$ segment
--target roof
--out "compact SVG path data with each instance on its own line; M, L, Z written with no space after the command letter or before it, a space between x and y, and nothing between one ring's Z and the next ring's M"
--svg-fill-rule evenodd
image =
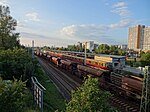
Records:
M100 56L113 58L126 58L126 56L123 56L113 55L101 54L97 54L94 56Z

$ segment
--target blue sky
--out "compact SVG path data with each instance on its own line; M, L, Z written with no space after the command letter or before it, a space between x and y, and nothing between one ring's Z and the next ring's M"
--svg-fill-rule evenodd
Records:
M32 40L35 40L35 46L43 46L45 45L50 46L66 46L70 44L76 44L78 41L83 42L91 40L94 40L94 42L99 44L103 43L110 44L127 44L128 34L128 27L133 26L139 24L150 26L150 0L0 0L0 4L4 5L8 5L10 7L11 15L16 19L18 23L17 30L20 34L20 39L22 44L26 45L30 45Z

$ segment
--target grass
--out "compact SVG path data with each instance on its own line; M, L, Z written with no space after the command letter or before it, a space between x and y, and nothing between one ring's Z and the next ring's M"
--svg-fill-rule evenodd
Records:
M66 103L64 98L63 97L57 89L55 85L53 83L49 78L48 76L43 70L40 66L36 66L35 75L38 80L46 89L46 91L44 91L44 112L52 112L57 111L55 110L61 111L65 109L65 103Z

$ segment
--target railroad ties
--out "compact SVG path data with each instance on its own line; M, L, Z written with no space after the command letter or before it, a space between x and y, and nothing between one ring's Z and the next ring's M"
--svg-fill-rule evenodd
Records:
M116 107L122 112L139 112L139 105L129 103L118 97L114 96L111 98L111 102L112 106Z
M62 72L58 67L58 64L56 63L56 59L52 58L53 60L50 61L49 59L47 62L47 60L40 58L37 57L37 60L38 58L40 64L43 68L47 74L57 87L65 98L66 98L67 101L69 101L71 97L71 91L76 89L76 88L80 86L80 83L76 82L74 78L71 78L65 73L72 70L75 70L69 65L75 64L71 62L73 61L63 60L61 60L61 68L65 68L63 69L67 71L66 72ZM119 109L120 109L121 112L139 112L139 106L134 103L129 102L127 99L123 99L120 95L119 97L115 95L114 95L111 100L111 105ZM110 72L105 70L95 69L96 68L80 65L78 63L77 68L78 69L74 72L74 75L87 76L89 74L94 77L104 78L106 78L102 76L107 76L109 73ZM54 63L57 64L57 66L53 64L51 63ZM77 74L75 73L78 72ZM122 87L121 85L120 87Z
M50 78L56 86L58 89L62 94L67 101L69 101L71 97L71 91L76 89L76 88L80 86L81 85L77 82L73 80L64 73L63 72L59 70L55 67L49 63L45 60L40 58L37 58L40 64Z

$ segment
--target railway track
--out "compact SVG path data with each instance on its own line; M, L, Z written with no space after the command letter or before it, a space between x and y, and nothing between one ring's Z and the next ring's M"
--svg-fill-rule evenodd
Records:
M40 64L50 78L55 84L59 90L66 99L68 101L70 100L71 96L71 91L74 90L81 85L81 84L75 81L69 77L63 72L57 68L49 62L47 60L37 57L38 60ZM116 108L119 109L120 112L139 112L139 105L134 102L127 101L127 100L121 97L114 95L111 99L111 105Z
M111 104L113 107L117 107L121 112L139 112L139 105L134 102L130 102L120 97L114 96L111 98Z
M47 74L57 87L62 94L66 99L68 101L70 100L71 96L71 91L74 90L79 86L81 85L77 82L76 82L69 77L64 73L53 66L45 60L37 57L38 60L40 64Z

